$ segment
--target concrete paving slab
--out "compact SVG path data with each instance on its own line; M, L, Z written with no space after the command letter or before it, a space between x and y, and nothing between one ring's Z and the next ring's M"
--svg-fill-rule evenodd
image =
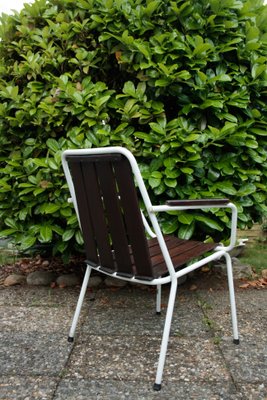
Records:
M11 288L6 288L0 285L0 306L28 306L26 307L35 306L63 306L70 305L75 306L80 291L80 287L70 288L55 288L45 287L37 286L39 287L23 286L15 286ZM89 296L86 296L85 302L89 300Z
M137 334L140 332L145 335L162 335L165 320L169 291L163 289L162 300L162 311L160 316L155 315L155 305L156 293L152 290L142 290L138 288L131 287L120 290L100 290L97 294L95 301L91 303L87 313L83 327L84 333L113 335L114 334ZM177 297L171 330L171 334L182 336L195 336L202 337L207 335L209 328L205 322L204 315L202 309L198 306L196 297L188 292Z
M50 400L53 398L58 382L57 378L46 377L40 376L42 377L34 376L36 377L5 376L0 378L0 400Z
M140 286L132 284L120 289L112 288L106 288L97 290L95 294L95 307L101 307L104 305L111 304L115 307L116 306L123 308L135 307L136 309L144 307L147 308L155 309L156 301L156 289L153 287L143 286L145 285ZM195 295L193 292L183 289L178 288L176 303L186 302L192 304L192 301L196 303L195 299ZM162 304L163 308L166 308L169 294L169 285L164 285L162 288Z
M258 290L237 290L235 294L236 296L237 310L253 313L258 311L263 313L266 317L267 313L266 303L267 301L267 290ZM211 309L224 308L229 305L229 294L228 290L220 291L206 291L202 290L195 293L200 300L205 301L209 307L207 309Z
M130 380L154 383L161 341L160 337L142 336L97 336L84 334L83 337L78 339L68 365L68 372L66 376L70 378L74 377L100 380L104 379L121 380L125 381ZM211 340L202 340L194 341L190 338L188 339L172 337L169 342L168 351L164 373L164 379L172 381L196 381L200 380L213 381L229 381L230 377L220 353Z
M113 308L113 303L109 305L90 309L85 315L84 324L82 328L83 332L98 335L98 334L111 335L130 335L142 333L143 335L162 336L165 321L166 309L163 309L161 315L156 315L154 308L139 307L135 309L133 307L125 308L117 307ZM192 305L188 311L188 306L175 308L171 330L171 335L182 336L189 336L206 337L209 330L204 321L204 317L201 309L196 306Z
M250 338L243 338L241 344L233 346L229 339L223 337L219 346L223 354L225 360L228 365L228 368L236 382L248 383L267 382L267 345L266 341L261 341L258 337Z
M66 336L58 333L53 333L49 334L38 331L39 332L11 332L0 333L0 341L1 345L0 350L0 375L23 376L33 376L35 375L50 376L54 377L61 373L67 363L72 347L66 340Z
M267 339L267 290L257 291L257 295L254 290L236 291L237 312L239 332L240 332L240 337L254 337L260 335ZM231 318L228 292L204 292L204 291L198 294L201 306L212 324L212 328L217 332L219 332L223 335L228 334L231 329ZM257 299L254 299L256 294Z
M51 334L54 332L65 332L65 336L67 337L73 314L73 307L23 307L11 306L3 307L0 306L0 324L2 332L38 332L46 332ZM82 321L82 314L81 319Z
M138 287L137 285L129 285L123 288L112 288L100 289L95 292L94 308L102 308L112 304L113 308L118 307L127 309L130 307L137 309L142 307L150 309L155 309L156 301L156 292L155 288L150 288L144 287L143 289ZM164 290L163 295L165 295L164 300L166 297L166 290Z
M102 400L151 400L155 399L160 400L178 400L176 399L186 400L243 400L242 394L237 392L233 384L228 382L218 383L214 382L212 383L204 381L196 382L184 382L164 383L160 392L155 392L151 385L143 384L139 382L129 381L126 382L122 381L110 380L100 381L80 379L63 379L58 386L55 396L55 400L93 400L97 399Z
M237 389L239 393L244 393L241 395L243 395L242 399L251 400L266 400L267 398L267 383L250 384L242 383L244 384L239 384L237 385Z

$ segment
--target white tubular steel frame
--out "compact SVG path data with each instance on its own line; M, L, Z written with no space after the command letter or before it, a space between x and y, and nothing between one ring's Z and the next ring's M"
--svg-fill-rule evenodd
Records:
M222 205L205 205L197 206L193 205L187 206L152 205L137 163L135 158L129 150L121 147L108 147L104 148L84 149L67 150L62 153L62 161L63 167L76 213L79 221L79 215L74 187L71 175L66 158L69 155L80 155L120 153L126 156L129 161L138 187L144 202L153 230L153 232L142 212L143 221L146 230L151 237L157 237L158 241L168 269L169 275L149 281L134 278L128 278L117 276L116 272L110 275L116 278L125 280L131 282L140 283L148 285L157 285L156 313L160 314L161 292L161 284L171 283L170 292L166 316L157 370L154 390L160 390L167 349L175 300L177 289L177 280L181 277L193 271L214 260L224 257L226 261L227 269L229 291L234 343L238 344L239 340L237 322L235 297L234 290L231 258L228 253L234 246L236 241L237 211L235 205L230 202ZM215 248L213 254L203 258L176 272L174 267L161 230L156 215L158 212L191 210L200 209L209 209L212 208L229 208L232 214L230 242L228 246L219 245ZM84 279L69 335L69 341L73 341L76 327L89 280L91 269L100 270L100 266L98 267L88 265ZM102 274L105 271L101 270Z

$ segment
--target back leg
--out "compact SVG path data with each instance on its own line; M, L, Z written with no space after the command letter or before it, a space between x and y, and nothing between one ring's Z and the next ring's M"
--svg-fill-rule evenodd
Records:
M74 315L72 323L69 334L68 340L69 342L73 342L75 332L79 317L84 298L87 288L92 268L88 265L87 266L87 267L84 278L79 297Z

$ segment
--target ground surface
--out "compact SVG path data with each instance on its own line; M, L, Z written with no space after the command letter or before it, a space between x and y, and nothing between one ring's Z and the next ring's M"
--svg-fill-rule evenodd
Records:
M0 287L0 400L19 400L88 400L92 399L115 400L121 399L140 400L160 399L173 400L265 400L267 396L266 380L267 372L267 333L266 290L236 290L237 308L241 342L239 346L233 345L228 293L221 281L217 290L210 280L206 290L201 287L198 279L198 290L188 290L193 283L189 282L179 288L173 320L161 393L152 391L168 297L168 287L163 290L161 317L155 316L155 292L131 286L120 289L98 289L95 293L95 301L90 301L91 297L87 295L79 322L75 342L71 344L67 342L68 331L80 288L57 288L20 286Z

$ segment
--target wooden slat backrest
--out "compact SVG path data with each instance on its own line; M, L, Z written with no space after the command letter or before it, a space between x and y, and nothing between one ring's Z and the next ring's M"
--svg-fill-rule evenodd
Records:
M120 154L106 154L104 155L68 155L67 159L71 172L76 195L81 226L85 243L86 254L89 262L99 265L108 272L116 272L120 275L141 277L149 279L153 278L152 268L137 196L130 165L126 157Z

